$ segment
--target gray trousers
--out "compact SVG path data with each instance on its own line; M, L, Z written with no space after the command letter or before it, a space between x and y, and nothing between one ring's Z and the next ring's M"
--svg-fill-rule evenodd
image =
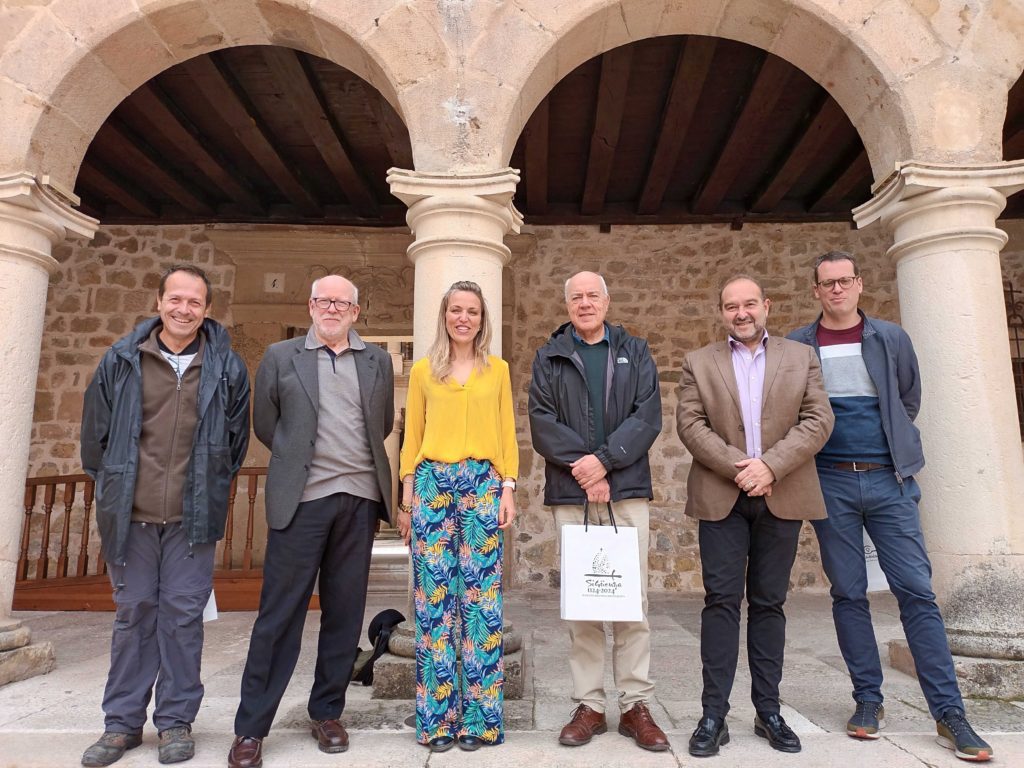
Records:
M107 562L116 609L111 646L111 663L102 705L105 715L105 730L114 732L139 733L146 721L148 705L155 685L156 698L153 721L158 731L193 723L205 691L199 677L204 634L202 614L212 588L215 544L194 545L191 549L181 523L162 525L131 523L125 564L121 566Z

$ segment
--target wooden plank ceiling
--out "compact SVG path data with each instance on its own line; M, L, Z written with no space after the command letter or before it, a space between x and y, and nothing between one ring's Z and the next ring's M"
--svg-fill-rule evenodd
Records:
M510 160L524 175L515 202L530 224L596 223L600 224L773 221L850 221L850 209L870 196L871 169L857 132L833 99L811 79L780 58L738 42L698 36L654 38L614 49L581 65L561 81L533 113ZM86 154L76 187L85 211L107 223L258 222L392 226L404 224L405 207L391 197L384 178L389 167L413 168L409 135L399 116L371 85L331 62L287 48L254 46L228 49L195 58L159 74L128 97L104 123ZM1006 159L1024 158L1024 79L1012 89L1004 139ZM1011 199L1007 214L1024 218L1024 194Z

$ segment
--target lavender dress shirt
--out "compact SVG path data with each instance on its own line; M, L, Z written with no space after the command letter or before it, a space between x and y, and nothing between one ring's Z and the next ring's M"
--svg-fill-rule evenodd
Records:
M765 330L763 337L753 353L742 343L730 337L729 342L732 352L731 357L740 400L740 406L748 456L752 458L760 458L762 454L761 433L761 418L765 371L766 349L768 334Z

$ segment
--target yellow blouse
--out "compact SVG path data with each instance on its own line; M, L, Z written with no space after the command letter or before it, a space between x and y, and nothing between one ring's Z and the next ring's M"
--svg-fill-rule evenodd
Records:
M491 355L486 371L474 368L464 386L453 380L439 382L432 376L428 358L421 358L411 368L405 416L405 433L400 460L400 478L411 476L421 461L426 460L454 463L470 458L489 461L503 479L517 479L519 456L515 429L509 366L503 359Z

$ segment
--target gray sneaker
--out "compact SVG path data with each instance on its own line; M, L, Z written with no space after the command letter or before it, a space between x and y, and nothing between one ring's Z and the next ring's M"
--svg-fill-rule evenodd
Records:
M112 764L121 758L126 751L138 747L142 741L141 733L128 733L107 731L102 734L100 738L85 751L81 759L81 765L90 768L98 768Z
M846 728L848 736L859 739L874 740L880 738L880 729L884 727L884 708L881 702L863 701L858 700L855 712L848 721Z
M184 762L194 757L195 745L190 726L178 726L159 732L158 760L162 764Z

